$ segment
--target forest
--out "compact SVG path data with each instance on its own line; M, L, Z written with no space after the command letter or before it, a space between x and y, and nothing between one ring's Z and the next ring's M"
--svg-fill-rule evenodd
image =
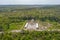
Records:
M53 31L55 32L49 31L41 31L43 32L37 31L39 32L35 31L32 32L26 31L27 32L23 31L23 33L7 33L8 31L15 30L22 30L24 28L25 24L27 21L28 20L34 19L35 21L40 22L38 23L42 25L46 25L46 23L48 23L52 24L50 28L49 28L46 30L51 29L49 30L54 29L60 29L60 5L57 5L53 6L45 6L39 7L41 6L36 7L32 6L26 6L28 7L24 6L23 7L21 6L9 6L1 7L0 5L0 32L7 32L5 33L0 34L0 40L60 40L60 32L58 31Z
M4 33L0 34L0 40L60 40L60 32L58 31L30 31L32 32L26 31L21 31L23 32L15 33Z

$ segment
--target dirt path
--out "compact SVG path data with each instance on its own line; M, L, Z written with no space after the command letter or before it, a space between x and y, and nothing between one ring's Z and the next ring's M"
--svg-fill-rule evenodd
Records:
M12 33L17 32L15 33L22 32L22 30L11 30L13 31L9 31L8 33ZM38 31L60 31L60 29L53 29L51 30L35 30ZM0 34L3 33L5 32L0 32Z

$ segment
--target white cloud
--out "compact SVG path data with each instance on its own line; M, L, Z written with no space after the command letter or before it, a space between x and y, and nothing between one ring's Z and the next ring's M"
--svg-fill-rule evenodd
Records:
M60 0L0 0L0 4L60 4Z

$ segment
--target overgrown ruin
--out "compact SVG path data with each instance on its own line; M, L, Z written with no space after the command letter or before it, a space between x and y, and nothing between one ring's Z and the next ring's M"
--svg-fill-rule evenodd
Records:
M34 30L38 29L38 23L34 21L34 19L33 19L29 21L28 21L25 26L25 29L28 30Z

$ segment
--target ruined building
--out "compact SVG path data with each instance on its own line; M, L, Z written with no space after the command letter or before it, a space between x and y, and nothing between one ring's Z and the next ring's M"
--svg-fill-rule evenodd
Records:
M25 29L30 30L34 30L38 29L38 23L35 22L33 18L32 20L28 21L25 26Z

